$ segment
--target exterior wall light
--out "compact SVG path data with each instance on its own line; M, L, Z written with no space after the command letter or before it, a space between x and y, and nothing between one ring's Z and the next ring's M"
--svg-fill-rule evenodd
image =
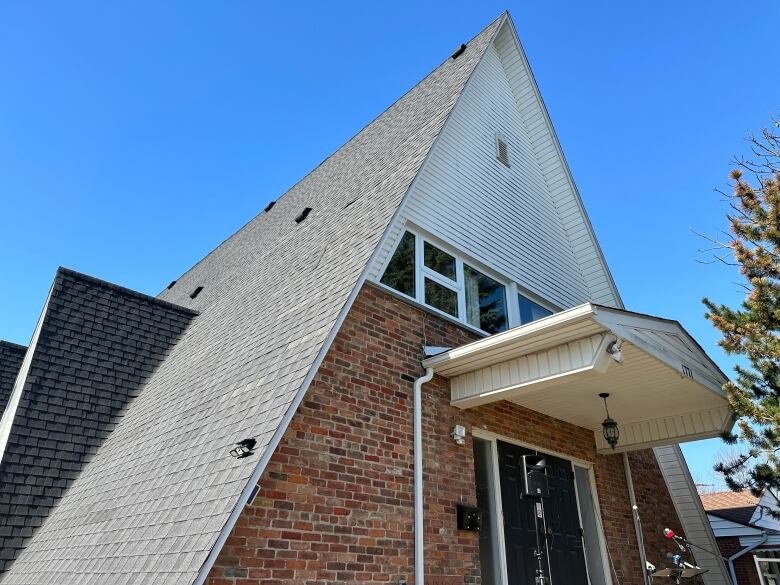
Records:
M237 443L235 448L230 451L231 456L237 459L247 457L253 453L257 442L254 438L248 438Z
M456 444L461 445L465 445L466 434L465 427L461 425L456 425L450 435Z
M611 395L608 393L600 393L598 396L604 400L606 414L606 418L602 423L602 431L604 439L610 446L613 450L617 446L619 439L619 430L618 423L610 417L607 404L607 398Z
M617 340L610 342L606 349L607 353L611 356L613 360L619 364L623 364L624 358L621 349L623 341L621 340Z

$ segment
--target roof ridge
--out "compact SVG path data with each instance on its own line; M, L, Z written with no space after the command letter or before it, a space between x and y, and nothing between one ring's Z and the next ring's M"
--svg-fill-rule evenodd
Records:
M198 311L135 290L89 275L67 268L60 266L57 270L57 275L65 275L112 290L119 293L134 297L187 314L195 316L199 315Z
M290 193L324 164L353 141L370 126L402 100L424 82L452 57L451 55L440 62L416 83L359 129L349 138L312 168L297 181L291 185L272 202L277 203ZM177 280L185 276L209 258L217 249L250 224L263 215L269 213L272 209L263 209L247 221L235 231L230 234L198 261L180 274ZM485 31L501 20L507 20L510 11L505 10L466 42L467 46ZM164 289L157 294L162 294L168 289Z
M24 351L26 352L27 348L27 346L26 346L12 342L0 339L0 346L2 346L17 350Z

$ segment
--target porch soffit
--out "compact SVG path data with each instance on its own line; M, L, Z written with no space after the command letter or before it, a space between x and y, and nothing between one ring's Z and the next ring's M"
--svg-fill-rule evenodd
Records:
M597 395L608 391L610 413L620 424L621 438L618 451L716 436L731 426L733 419L722 385L728 380L691 336L675 321L590 304L586 304L430 358L423 363L437 373L450 379L452 404L461 408L469 408L500 400L508 400L552 417L594 430L598 449L609 450L600 433L601 423L605 416L603 403ZM613 341L621 345L622 364L613 359L608 349Z

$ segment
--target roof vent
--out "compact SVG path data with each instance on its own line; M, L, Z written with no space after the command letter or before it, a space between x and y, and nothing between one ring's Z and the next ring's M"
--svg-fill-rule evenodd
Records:
M202 286L198 286L190 295L190 299L195 299L200 293L203 289L203 287Z
M167 286L167 290L171 290L169 289L173 288L177 281L175 280L174 280Z
M312 210L312 208L306 207L295 219L296 223L300 223L305 220Z
M499 161L503 164L508 167L510 166L508 147L508 141L502 134L498 133L496 135L496 156Z
M453 60L456 59L465 52L467 46L466 44L462 44L459 48L455 50L451 57L452 57Z
M277 201L271 201L271 202L267 204L263 211L266 212L270 211L274 206L276 202Z

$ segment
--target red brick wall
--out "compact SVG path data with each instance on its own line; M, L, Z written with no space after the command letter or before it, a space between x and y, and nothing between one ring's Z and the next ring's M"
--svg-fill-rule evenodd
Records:
M746 553L734 561L734 565L737 581L737 585L760 585L760 579L755 564L753 553ZM723 537L717 539L719 549L722 555L726 557L730 557L744 548L740 543L738 537Z
M663 528L669 528L679 534L685 535L680 524L670 495L665 486L654 452L650 449L628 453L637 504L642 522L647 560L660 568L668 565L666 554L670 552L677 554L678 550L673 542L663 537Z
M472 333L399 300L369 285L360 293L282 441L261 478L259 496L244 511L219 556L208 581L209 585L246 585L258 583L413 583L413 503L412 400L413 380L423 373L420 363L423 345L457 346L475 339ZM621 584L640 585L641 571L621 455L597 456L592 432L504 402L463 411L450 406L448 382L438 376L423 388L426 574L457 576L460 583L479 584L478 535L455 530L455 504L461 502L475 505L474 474L470 431L466 445L458 446L448 436L455 424L477 427L550 450L594 463L605 532ZM638 472L651 495L665 490L662 478L648 470ZM665 507L658 515L670 513Z

